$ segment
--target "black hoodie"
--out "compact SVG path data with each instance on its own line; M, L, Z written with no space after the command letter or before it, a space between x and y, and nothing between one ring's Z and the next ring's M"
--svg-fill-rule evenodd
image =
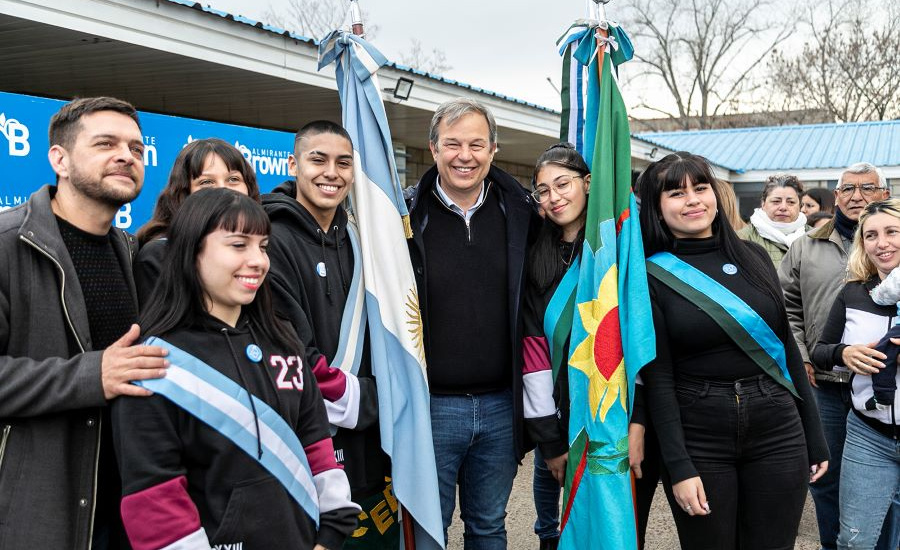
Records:
M344 209L339 207L327 232L322 230L316 220L296 199L296 183L291 179L262 197L262 204L273 223L268 252L271 263L269 276L272 283L276 310L291 321L307 348L306 358L313 370L326 402L330 421L339 427L333 438L337 459L344 467L349 479L354 500L358 502L385 489L385 476L390 476L389 459L381 449L378 421L377 390L371 372L367 332L357 377L330 366L339 346L341 321L353 274L354 258L347 230L348 217Z
M350 502L347 479L336 464L321 396L309 369L296 356L303 350L280 348L242 317L235 329L209 316L198 327L180 328L162 336L166 342L194 356L237 383L275 410L296 432L306 454L318 494L320 511L319 529L272 474L221 433L159 394L146 397L120 397L112 403L113 436L123 482L122 517L134 550L204 543L206 538L213 547L242 544L243 550L278 548L290 541L298 548L311 548L317 543L329 548L338 548L355 527L358 508ZM262 351L262 360L253 363L245 351L255 343Z

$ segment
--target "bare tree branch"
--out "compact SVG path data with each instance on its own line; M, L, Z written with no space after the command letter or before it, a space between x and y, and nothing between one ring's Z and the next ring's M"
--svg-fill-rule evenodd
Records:
M429 52L424 52L421 41L412 37L410 49L399 55L398 62L405 65L430 73L440 75L445 74L453 68L447 61L445 53L440 49L434 48Z
M787 36L790 30L784 17L779 18L776 1L770 0L629 0L626 10L625 28L635 36L636 58L644 67L648 75L662 81L673 98L679 118L697 117L702 127L706 127L713 115L735 109L742 104L742 98L758 87L754 80L759 68L769 56L773 45Z
M265 14L265 18L269 23L318 40L337 28L349 28L349 2L345 0L288 0L283 8L276 9L270 4ZM369 40L374 37L378 30L377 25L368 22L368 13L362 9L362 14L365 25L366 36Z
M807 10L802 23L811 30L811 37L795 55L780 52L773 57L769 67L773 87L792 107L802 109L810 107L824 109L837 121L881 120L900 116L900 58L897 54L900 44L900 0L855 0L840 2L836 0L816 1L808 0Z

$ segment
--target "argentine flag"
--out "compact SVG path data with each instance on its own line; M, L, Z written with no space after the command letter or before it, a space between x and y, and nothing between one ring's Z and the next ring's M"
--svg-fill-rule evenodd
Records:
M392 460L393 492L415 521L417 550L444 548L443 530L431 429L429 395L426 376L419 299L406 241L411 236L406 208L395 163L388 124L376 72L388 60L363 38L336 29L323 40L319 48L319 69L334 63L344 126L353 140L355 182L349 195L351 210L359 229L359 255L362 264L373 373L377 382L382 447Z

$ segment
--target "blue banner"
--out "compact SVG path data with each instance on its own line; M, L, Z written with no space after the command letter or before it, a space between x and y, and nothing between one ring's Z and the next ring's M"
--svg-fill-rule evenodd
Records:
M144 186L139 198L122 208L115 220L116 225L133 233L150 218L158 196L168 180L169 172L177 155L186 144L195 139L218 137L236 146L250 163L256 172L261 192L267 192L290 177L288 173L288 157L293 151L293 133L261 129L144 112L139 112L145 147L144 163L146 169ZM24 203L33 192L43 185L55 182L55 175L47 161L49 120L67 102L58 100L0 92L0 210Z

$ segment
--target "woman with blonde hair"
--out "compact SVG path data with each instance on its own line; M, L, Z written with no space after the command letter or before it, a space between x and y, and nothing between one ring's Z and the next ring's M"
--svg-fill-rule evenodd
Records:
M848 417L840 474L839 497L840 529L837 541L838 548L897 548L900 541L900 530L894 521L900 502L900 459L897 442L900 431L896 410L900 405L900 396L895 391L888 403L878 401L876 394L879 378L893 370L893 379L888 381L896 388L898 378L896 366L886 367L885 346L870 347L870 343L880 341L897 319L897 304L880 305L876 302L878 287L900 263L900 199L888 199L867 204L861 216L848 263L848 281L836 299L812 357L818 368L828 371L850 371L852 412Z

